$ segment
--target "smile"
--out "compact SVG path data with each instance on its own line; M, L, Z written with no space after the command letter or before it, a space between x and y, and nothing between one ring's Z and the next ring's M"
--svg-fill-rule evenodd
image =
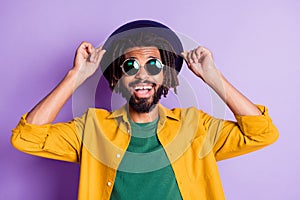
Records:
M134 92L133 92L136 97L141 98L148 98L152 96L154 92L154 85L152 84L138 83L140 84L137 84L131 87L133 88Z
M134 89L136 91L145 90L149 91L154 87L152 86L147 85L143 85L141 86L135 86Z

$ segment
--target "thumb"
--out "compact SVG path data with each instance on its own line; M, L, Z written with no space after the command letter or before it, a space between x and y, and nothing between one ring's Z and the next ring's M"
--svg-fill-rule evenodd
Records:
M185 51L181 52L180 56L181 55L185 60L188 52L184 50Z
M180 54L183 58L189 67L189 63L187 57L188 51L183 50L185 51L181 52L181 54Z

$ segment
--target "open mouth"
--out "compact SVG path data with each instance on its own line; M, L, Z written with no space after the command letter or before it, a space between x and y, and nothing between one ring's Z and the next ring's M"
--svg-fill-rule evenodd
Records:
M150 90L154 87L152 86L146 85L148 86L135 86L134 90L137 92L143 90L151 91Z
M156 83L147 80L141 81L142 80L137 80L130 83L129 82L129 87L131 87L133 94L134 95L138 98L148 98L152 96L155 92Z
M138 84L138 85L133 86L135 96L137 96L139 98L146 98L150 97L153 93L153 88L155 87L151 84L152 85L147 84L147 85L142 84Z

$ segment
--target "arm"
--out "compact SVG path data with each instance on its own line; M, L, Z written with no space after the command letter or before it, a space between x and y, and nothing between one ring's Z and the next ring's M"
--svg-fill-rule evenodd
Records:
M214 90L226 104L230 109L234 115L244 116L248 115L261 115L260 110L248 99L242 94L233 86L229 83L219 70L215 66L212 54L209 50L201 46L189 52L183 52L182 54L187 63L189 68L194 74L200 78Z
M211 117L206 114L201 116L201 117L206 128L207 134L200 156L201 157L205 156L212 149L217 160L221 160L254 151L270 144L276 141L278 137L278 132L271 119L266 108L262 106L257 106L254 104L229 83L221 73L215 66L212 54L209 50L203 47L199 47L189 52L183 52L182 54L186 61L190 70L197 76L210 86L222 99L227 105L236 117L237 122L234 122L217 119Z
M86 117L78 118L66 123L61 123L51 124L56 117L62 107L77 87L95 72L105 51L100 48L96 49L90 44L84 41L78 48L76 52L76 56L74 60L74 66L67 74L54 90L39 103L27 114L22 117L17 127L12 130L13 133L11 139L12 145L19 150L30 154L55 159L74 162L78 162L80 158L80 152L82 141L83 122Z
M27 123L39 125L47 124L53 122L61 109L66 102L77 88L79 86L88 78L95 72L99 65L101 59L105 51L100 48L96 49L89 43L83 41L77 49L73 67L67 74L62 81L58 84L56 88L51 92L31 110L28 114L26 118Z

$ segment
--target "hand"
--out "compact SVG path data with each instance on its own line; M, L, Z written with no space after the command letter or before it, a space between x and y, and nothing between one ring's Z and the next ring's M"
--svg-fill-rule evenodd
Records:
M181 54L187 63L188 66L191 71L197 76L207 83L212 79L217 78L218 78L218 71L216 67L215 66L212 54L208 49L202 46L200 46L188 52L186 51L182 52Z
M80 73L81 77L85 79L91 76L96 71L105 52L101 47L95 49L92 44L83 41L77 49L76 54L74 61L74 65L73 70Z

